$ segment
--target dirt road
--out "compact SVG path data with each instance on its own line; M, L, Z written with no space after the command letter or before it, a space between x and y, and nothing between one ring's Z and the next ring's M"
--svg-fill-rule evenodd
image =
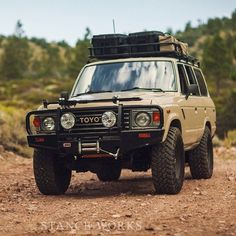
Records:
M236 235L236 160L235 149L230 153L218 150L215 156L215 165L214 176L208 180L192 180L187 167L186 170L186 179L181 193L177 195L154 195L150 172L146 173L133 173L129 171L123 171L120 181L111 183L103 183L98 181L95 175L89 173L73 175L71 186L65 196L44 196L39 193L35 185L32 170L32 160L18 157L11 153L4 152L0 156L0 235L26 235L51 233L55 235L73 234L82 235L155 235Z

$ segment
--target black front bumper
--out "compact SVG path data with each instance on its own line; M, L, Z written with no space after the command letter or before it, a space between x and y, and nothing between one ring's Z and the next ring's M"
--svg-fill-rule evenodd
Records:
M106 153L106 152L117 153L118 148L120 154L124 154L136 149L162 142L163 134L164 134L163 125L163 112L160 107L152 105L143 107L138 105L130 106L124 106L121 104L110 107L86 108L86 114L90 112L98 112L110 110L117 114L117 126L110 129L104 129L104 126L97 128L89 127L85 132L82 126L75 130L64 131L60 125L60 117L64 111L82 114L85 111L81 108L76 110L71 108L63 109L59 108L55 110L42 110L29 112L26 117L26 128L28 135L28 143L30 147L41 149L49 149L54 150L60 153L76 155ZM154 109L158 109L161 116L160 125L156 128L150 128L137 130L132 128L130 116L133 109ZM30 122L30 117L44 114L55 117L56 128L54 134L47 133L41 134L32 133Z
M87 138L72 134L59 134L61 135L53 134L36 134L27 136L28 142L30 147L42 149L49 149L57 151L60 153L76 155L88 154L88 153L80 151L80 145L84 143L90 143L97 142L100 149L105 150L112 153L116 152L119 147L120 153L124 154L133 150L141 148L147 146L155 144L160 143L163 137L164 130L160 129L158 130L129 130L121 131L116 135L100 135L96 137ZM98 153L97 151L93 153Z

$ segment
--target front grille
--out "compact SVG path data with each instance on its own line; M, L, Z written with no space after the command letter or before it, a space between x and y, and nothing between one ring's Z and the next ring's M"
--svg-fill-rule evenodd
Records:
M108 108L103 109L99 109L83 110L79 109L70 111L75 115L76 119L76 122L74 127L70 130L62 130L66 133L82 134L85 133L93 134L94 135L104 133L104 134L109 132L109 134L113 133L117 133L118 129L117 124L117 122L114 127L110 128L104 127L101 120L102 114L106 111L113 111L116 115L118 120L118 107L112 108L106 107ZM124 110L122 119L123 129L129 129L130 121L130 113L128 110ZM94 118L95 119L99 122L94 122ZM91 121L92 119L93 121L92 123ZM83 121L82 123L80 122Z
M106 127L104 127L101 120L102 114L106 111L113 111L116 115L118 121L118 109L117 107L113 108L108 107L104 109L103 109L81 110L81 109L70 111L75 115L76 119L76 123L74 127L70 130L63 130L64 132L69 133L79 133L77 134L86 133L96 134L105 133L116 133L118 130L117 124L116 122L115 126L110 129ZM123 110L122 123L122 129L128 130L130 127L130 110L126 109ZM95 118L97 122L91 122L92 119L94 121ZM87 124L86 122L89 120Z

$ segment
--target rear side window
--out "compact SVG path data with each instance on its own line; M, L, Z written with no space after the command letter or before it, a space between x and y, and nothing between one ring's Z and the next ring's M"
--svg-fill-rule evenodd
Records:
M200 70L196 69L194 69L194 72L196 76L200 89L202 97L203 96L208 96L208 93L206 85L202 74Z
M195 78L192 68L189 66L185 66L185 70L186 69L189 80L189 83L192 84L197 84L198 85L198 84ZM196 94L195 92L193 95L198 96L200 96L199 86L198 86L198 90Z
M184 66L182 64L178 64L178 70L180 82L181 90L182 94L187 94L187 76L185 70L184 71Z

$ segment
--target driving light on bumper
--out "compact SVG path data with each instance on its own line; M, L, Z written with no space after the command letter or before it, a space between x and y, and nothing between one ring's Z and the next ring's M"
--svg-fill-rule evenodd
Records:
M55 120L51 117L47 117L43 119L42 125L42 129L46 131L53 131L55 128Z
M115 113L111 111L106 111L108 112L104 112L102 116L102 122L105 127L110 128L114 126L116 122L116 115Z
M66 113L62 115L60 120L61 122L61 126L65 129L71 129L75 124L75 116L71 113Z

